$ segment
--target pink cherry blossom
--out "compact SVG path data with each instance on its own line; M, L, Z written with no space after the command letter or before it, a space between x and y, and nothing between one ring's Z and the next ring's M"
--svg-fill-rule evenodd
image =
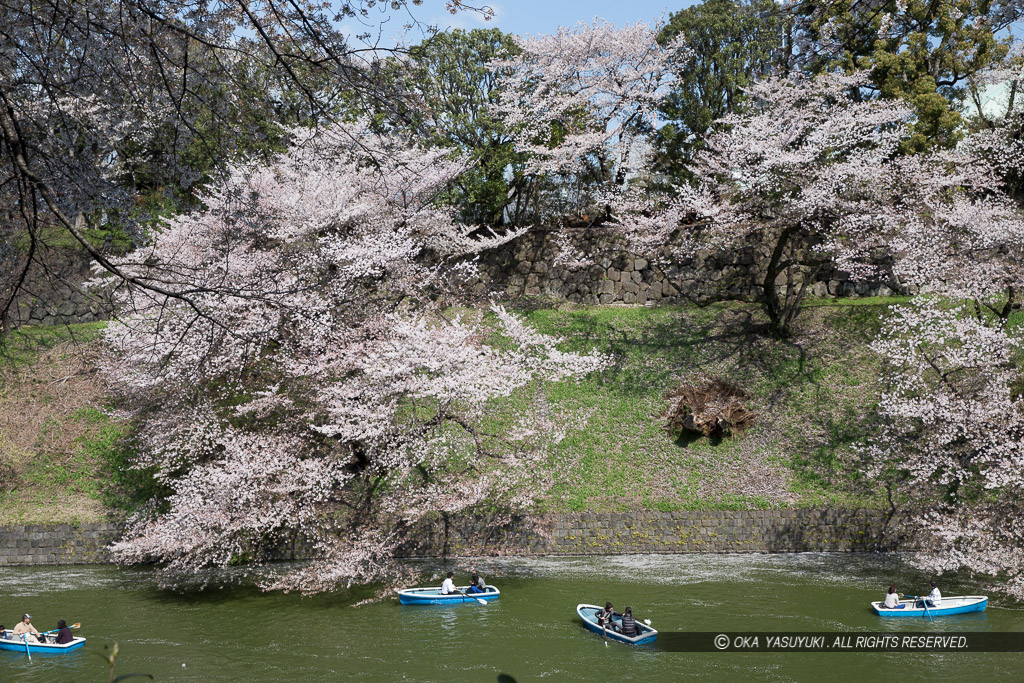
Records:
M161 507L141 511L112 551L119 562L159 561L170 581L198 576L242 558L259 564L299 537L323 557L316 565L269 581L267 586L309 591L403 575L391 554L414 535L417 523L431 516L469 512L484 505L498 510L521 511L546 490L544 471L553 446L578 418L559 414L537 399L519 413L520 425L502 432L488 431L488 409L505 398L540 389L540 382L575 378L603 367L604 357L563 352L556 339L537 333L514 314L496 305L488 317L455 312L452 282L467 257L516 237L515 230L500 237L458 223L432 200L466 165L442 151L419 150L402 139L377 137L360 123L310 132L294 131L294 144L269 166L237 166L203 198L203 210L167 221L148 247L118 260L118 266L140 282L159 282L191 294L188 299L161 296L141 286L119 290L120 317L107 329L106 377L124 405L133 407L139 424L140 467L150 467L169 492Z

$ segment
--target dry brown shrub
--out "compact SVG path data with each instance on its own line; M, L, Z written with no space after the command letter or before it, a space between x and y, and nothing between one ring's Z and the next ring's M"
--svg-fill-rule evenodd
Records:
M662 417L667 421L663 428L676 439L688 432L709 437L719 437L732 435L751 425L757 417L757 413L748 409L745 404L748 396L742 389L720 378L699 377L691 381L685 381L667 393L668 406Z

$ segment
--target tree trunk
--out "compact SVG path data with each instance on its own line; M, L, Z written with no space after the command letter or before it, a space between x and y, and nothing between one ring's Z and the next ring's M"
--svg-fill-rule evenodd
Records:
M769 318L769 335L778 338L785 338L789 336L788 322L786 314L786 308L779 297L776 285L776 279L783 270L782 260L791 238L797 228L790 227L784 229L780 234L773 249L762 285L763 292L762 297L766 312Z

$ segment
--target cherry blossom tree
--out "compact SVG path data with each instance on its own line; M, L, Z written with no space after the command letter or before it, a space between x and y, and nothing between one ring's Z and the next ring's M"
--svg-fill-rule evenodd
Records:
M986 159L991 166L999 172L1006 182L1006 190L1018 198L1024 195L1024 175L1021 171L1020 159L1024 159L1024 74L1024 42L1017 41L1002 61L971 80L971 95L975 110L975 124L980 130L966 140L963 147Z
M1024 527L1020 506L1024 488L1024 407L1020 395L1020 341L1010 336L1004 327L990 324L966 306L947 306L932 297L918 297L912 304L897 308L873 346L885 363L879 411L883 422L880 434L864 448L870 480L886 484L891 501L903 503L902 528L910 546L922 550L910 558L917 565L935 573L963 569L991 576L1006 575L1005 590L1019 598L1024 596Z
M513 130L516 149L532 156L531 170L538 175L584 179L595 189L576 200L580 213L622 189L630 175L646 165L657 106L668 93L668 68L671 57L683 47L680 40L663 47L657 43L657 28L641 22L618 29L604 20L596 19L591 25L581 22L572 28L560 27L556 34L516 38L522 54L491 63L504 77L504 88L495 110L509 130Z
M401 570L391 557L425 518L487 508L511 514L542 494L550 447L577 424L575 416L557 414L538 395L511 426L498 430L484 412L495 402L549 380L578 376L602 366L603 358L560 352L555 339L541 335L498 306L488 320L452 313L454 283L470 271L464 259L516 236L479 236L432 200L465 167L446 150L418 150L402 139L376 137L362 124L331 127L317 135L295 130L295 144L269 166L233 166L227 178L203 197L204 210L167 221L148 246L115 262L133 284L120 289L121 318L106 330L110 351L104 367L111 387L139 421L140 467L151 467L168 495L134 518L112 554L120 562L159 561L172 581L244 559L259 564L296 536L305 539L323 559L267 583L267 587L316 591L394 577Z
M934 572L962 569L990 576L1005 575L1005 590L1018 597L1024 596L1022 511L1020 505L1024 477L1020 339L1011 317L1019 308L1024 279L1024 210L1006 191L1005 181L1024 171L1024 155L1012 145L999 145L998 139L1012 140L999 121L966 138L956 149L900 159L898 174L902 191L890 244L894 273L902 280L932 293L896 310L874 345L885 366L880 404L881 432L864 450L871 480L886 484L893 504L902 504L902 530L922 552L912 558L917 565Z
M622 229L641 250L669 244L681 227L688 236L673 253L673 259L690 259L700 250L732 250L751 246L760 253L756 278L772 335L786 336L804 298L821 269L832 263L862 277L872 273L869 250L890 226L896 188L892 158L911 112L900 103L878 100L860 101L850 96L863 82L863 76L824 75L814 78L794 75L767 79L749 88L752 105L747 112L723 117L718 131L711 134L695 162L696 186L678 188L676 196L657 202L636 202L620 211Z
M421 0L357 0L335 3L295 2L291 0L87 0L0 0L0 186L14 209L6 213L0 238L14 263L0 275L0 324L5 330L12 322L9 314L31 268L46 268L47 247L74 242L114 276L123 278L95 236L102 231L124 231L135 245L144 241L144 227L154 210L188 208L192 188L215 176L235 152L265 152L280 140L275 120L292 118L291 123L330 122L354 92L376 93L370 67L374 56L389 49L379 44L379 24L396 15L416 23L409 9ZM457 0L449 1L447 9L488 11ZM366 27L362 39L343 29L346 21Z
M906 189L898 208L899 220L889 245L894 259L893 271L900 280L955 299L972 301L980 318L983 311L996 316L995 324L1003 325L1019 300L1024 278L1024 223L1019 205L1001 189L1002 180L987 154L976 155L969 143L956 152L935 154L932 158L908 158L900 164Z

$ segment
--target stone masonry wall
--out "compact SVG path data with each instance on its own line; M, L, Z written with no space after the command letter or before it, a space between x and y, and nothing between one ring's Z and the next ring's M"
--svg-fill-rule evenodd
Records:
M108 319L112 313L111 288L85 289L81 285L91 277L89 255L81 251L69 251L51 259L46 268L36 267L30 271L20 295L12 312L13 322L19 325L51 325L84 323Z
M695 511L559 514L533 520L521 520L509 527L495 528L482 519L449 524L447 538L447 555L527 554L584 555L590 554L851 551L884 550L891 545L885 534L886 513L879 510L834 510L791 509L783 510ZM444 524L439 522L421 533L418 542L402 550L406 556L440 556L445 546Z
M504 555L566 555L591 554L853 551L888 549L891 544L885 535L885 514L877 510L828 510L796 509L788 510L699 511L560 514L498 526L479 518L453 520L447 525L440 520L421 529L414 541L405 546L400 554L409 557ZM98 564L110 562L105 547L115 540L119 532L116 524L102 523L78 525L31 525L0 527L0 566L27 565ZM301 559L309 553L300 545L282 550L282 559Z
M558 263L562 247L555 238L556 232L543 229L532 230L500 248L481 255L478 280L469 286L477 296L492 291L502 292L511 298L537 296L588 304L637 304L676 303L691 299L727 298L755 300L759 291L756 275L767 255L750 249L716 253L703 253L663 268L644 257L631 253L612 230L604 228L569 228L564 231L572 248L591 257L592 265L574 268ZM905 289L896 282L855 282L845 272L826 268L821 271L810 292L815 297L887 296Z
M504 246L481 255L477 280L469 284L472 293L482 295L498 292L513 298L534 296L585 304L614 304L648 305L720 298L756 300L759 290L754 276L767 255L747 248L729 252L697 254L694 258L662 267L629 251L614 231L606 228L568 228L564 231L575 250L591 257L592 265L572 268L557 261L562 249L552 230L534 229ZM46 325L89 322L109 318L112 311L111 288L85 291L79 285L90 277L88 254L70 251L53 261L47 268L32 272L12 314L17 324ZM810 292L815 297L859 297L905 293L907 289L894 282L855 282L844 272L827 268L820 273Z
M0 566L11 565L43 565L98 564L109 563L109 557L105 548L118 537L119 530L117 525L110 523L94 523L77 525L64 524L48 525L20 525L0 527Z

